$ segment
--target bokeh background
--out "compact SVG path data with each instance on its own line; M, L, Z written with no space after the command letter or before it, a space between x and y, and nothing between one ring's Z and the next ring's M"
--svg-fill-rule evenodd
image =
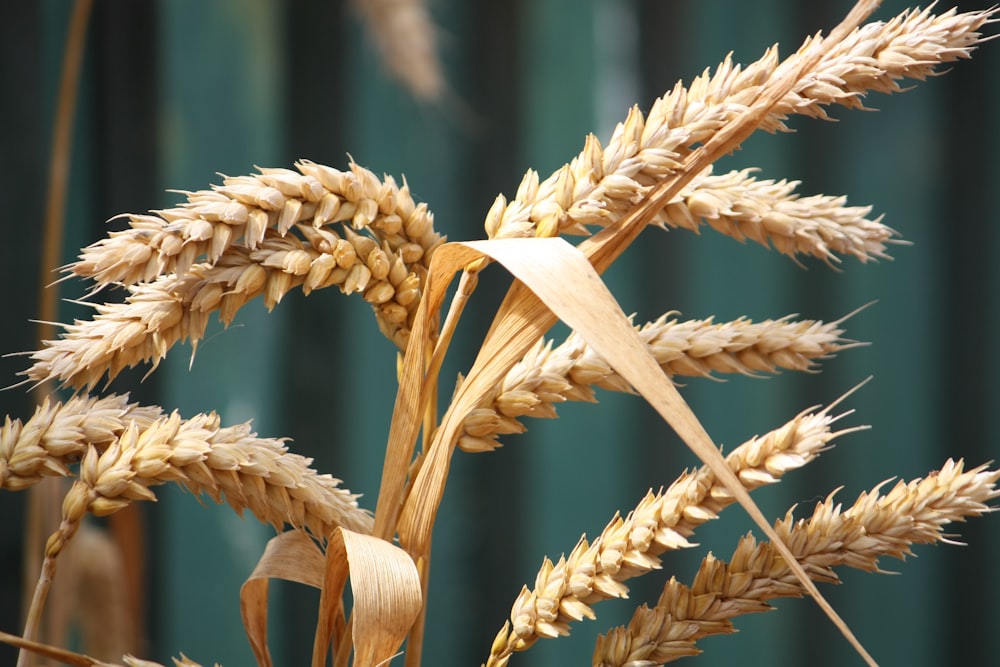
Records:
M511 195L529 166L546 175L577 154L588 131L605 140L632 103L646 109L654 98L733 52L738 62L751 62L776 41L787 55L811 32L832 27L850 2L590 0L432 1L449 96L440 104L419 103L385 72L358 16L342 0L95 0L90 19L74 128L63 262L108 231L105 221L121 212L143 212L179 201L168 189L200 189L229 176L305 158L343 168L350 156L377 173L405 175L415 195L435 212L437 229L453 239L482 238L482 219L497 193ZM977 464L997 457L1000 305L996 192L1000 182L1000 45L986 44L974 58L900 96L868 98L879 114L834 110L837 124L793 118L794 134L754 136L724 167L760 167L762 177L802 180L802 193L849 194L850 204L870 204L911 244L892 247L893 261L864 265L848 257L837 271L807 258L804 268L772 251L717 235L651 230L610 271L607 279L626 310L645 322L673 309L688 317L773 319L791 313L830 321L875 301L847 322L848 337L871 343L823 363L821 374L688 382L682 391L716 440L730 447L779 425L807 406L830 402L871 374L875 379L847 401L844 425L869 424L811 466L754 497L775 518L796 502L808 507L839 486L844 502L885 478L921 476L953 455ZM616 511L631 509L646 490L666 484L695 459L638 398L603 393L599 405L566 405L557 421L536 421L494 454L456 457L436 535L425 664L480 664L522 584L531 584L542 558L568 552L582 533L595 536ZM227 423L253 418L259 434L294 438L292 445L374 505L394 391L395 352L360 299L322 291L307 297L293 292L269 315L260 304L243 310L231 328L214 327L189 369L188 351L179 348L149 379L129 373L112 387L187 415L215 409ZM126 538L146 566L138 602L145 630L136 651L162 663L181 652L205 664L252 665L238 610L238 588L274 531L172 489L160 489L160 503L142 508ZM824 591L883 665L992 664L1000 653L1000 524L989 516L958 527L969 547L924 547L904 563L884 562L902 577L843 572L845 585ZM5 7L0 53L4 103L0 105L2 207L0 353L36 349L42 223L57 85L73 2L38 0ZM838 632L809 600L778 600L772 613L737 619L738 635L704 640L699 665L860 665ZM588 664L596 634L628 620L635 603L652 602L669 574L688 581L708 549L725 558L750 522L735 508L697 534L703 547L664 558L664 571L634 581L631 600L601 603L597 621L575 624L571 638L542 642L513 660L519 665ZM19 633L25 494L0 494L0 629ZM281 585L272 612L272 648L281 666L307 663L318 595L301 587ZM463 323L447 374L465 369L507 281L495 269L485 278ZM33 397L20 387L0 393L0 413L30 417ZM24 357L0 358L0 386L16 383ZM877 18L894 16L906 3L886 0ZM64 302L59 319L87 316L85 310ZM78 298L85 285L64 282L61 297ZM13 651L1 649L0 662L13 665Z

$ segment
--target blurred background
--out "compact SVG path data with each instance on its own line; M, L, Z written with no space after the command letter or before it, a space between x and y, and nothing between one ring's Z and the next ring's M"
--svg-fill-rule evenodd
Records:
M736 62L751 62L776 41L786 56L810 33L831 28L851 6L849 2L552 0L430 3L447 91L437 102L420 101L387 72L356 11L342 0L95 0L88 16L76 107L60 265L105 234L112 215L172 206L182 190L200 189L258 166L289 167L301 157L344 169L350 156L378 174L405 175L415 196L435 212L437 229L454 240L483 238L482 221L497 192L512 196L527 167L547 175L577 154L588 131L605 141L633 103L645 110L656 97L734 52ZM844 503L885 478L922 476L952 456L977 464L996 458L1000 360L993 339L1000 327L1000 279L995 194L1000 181L1000 46L988 43L968 61L900 96L867 98L878 114L833 109L837 124L793 118L794 134L755 136L721 168L759 167L763 178L802 180L802 194L848 194L851 205L870 205L912 245L892 246L893 261L863 265L847 257L838 270L805 258L804 268L775 252L717 235L651 230L607 274L622 307L643 322L675 309L686 318L775 318L790 314L830 321L875 301L846 323L848 338L872 343L826 361L820 374L688 381L681 391L717 441L728 449L784 423L805 407L832 401L871 374L875 378L842 407L856 411L840 423L874 427L845 437L815 464L754 496L771 517L800 502L804 512L838 486ZM640 399L604 392L598 405L566 405L556 421L535 421L493 454L457 454L436 533L424 664L480 664L523 583L531 585L542 559L570 551L581 534L596 535L617 510L630 510L647 489L667 484L696 460ZM110 388L185 414L217 410L228 424L253 418L258 434L284 437L373 508L395 390L395 347L379 335L367 304L328 289L307 297L293 291L269 316L260 303L242 310L230 329L212 328L189 369L189 350L179 349L143 383L144 369L124 375ZM238 591L274 530L171 488L158 488L159 501L110 526L128 555L134 637L127 650L164 663L181 652L205 664L248 665L254 662L239 620ZM924 547L904 563L884 561L895 577L841 571L846 584L823 591L883 665L991 664L999 653L1000 523L987 517L956 528L969 547ZM43 224L59 77L74 2L38 0L6 7L3 24L0 180L4 193L0 266L4 293L0 353L36 350ZM778 600L772 613L736 619L738 635L703 640L697 665L860 665L847 643L810 600ZM511 662L519 665L588 664L596 635L628 620L636 603L653 603L670 574L688 582L706 552L726 558L751 523L735 508L696 534L702 547L664 557L664 571L631 582L631 600L601 603L597 620L575 624L570 637L540 643ZM27 493L0 494L0 629L19 634ZM307 664L319 594L291 584L275 586L271 639L277 665ZM485 276L461 328L444 379L466 369L507 282L496 269ZM19 387L0 394L0 413L27 419L34 397ZM0 385L15 384L26 358L0 358ZM86 285L70 281L59 286L61 299L80 298ZM63 302L59 321L88 316L88 310ZM907 5L887 0L876 18L888 19ZM0 664L13 664L14 651L2 648ZM962 2L965 11L989 4Z

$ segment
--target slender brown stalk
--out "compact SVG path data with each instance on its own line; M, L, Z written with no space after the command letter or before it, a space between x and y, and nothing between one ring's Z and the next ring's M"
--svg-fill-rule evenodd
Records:
M0 631L0 642L15 646L38 655L55 659L61 663L75 667L124 667L165 667L162 664L137 658L130 655L123 656L123 665L106 662L81 654L25 639L21 637ZM172 667L203 667L198 663L194 662L182 654L179 658L173 658ZM216 663L215 667L220 666Z
M37 333L39 341L49 339L54 335L59 299L59 289L46 289L61 261L65 224L65 215L73 139L73 126L88 26L93 5L93 0L75 0L69 22L56 100L42 237L43 245L38 277L39 292L37 314ZM24 545L24 601L27 606L31 594L30 583L43 574L37 568L42 556L39 549L43 537L55 526L61 489L52 486L39 488L29 493ZM46 632L54 641L61 642L66 638L63 619L69 612L60 604L58 613L50 615L50 626ZM31 661L23 649L18 656L18 667L23 667ZM45 387L37 387L36 402L41 402Z

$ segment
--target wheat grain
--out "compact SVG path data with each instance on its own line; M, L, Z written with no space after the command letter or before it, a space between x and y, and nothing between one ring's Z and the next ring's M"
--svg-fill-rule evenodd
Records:
M778 69L780 61L775 46L744 69L727 57L711 75L707 70L685 89L679 82L672 91L654 102L647 118L635 107L615 129L606 148L591 134L580 154L541 183L537 173L529 169L510 203L500 194L487 215L485 225L489 238L588 233L587 226L605 226L623 217L654 185L677 171L685 154L747 108L761 87ZM783 122L794 113L826 119L824 107L834 104L859 108L861 96L870 90L886 93L901 91L898 80L927 78L938 64L964 58L982 40L978 31L998 10L959 13L952 10L936 16L928 10L903 12L887 23L874 22L859 27L831 49L762 120L759 127L773 132L787 129ZM825 198L819 214L782 215L780 208L794 206L794 196L774 193L764 200L751 196L731 202L731 208L762 211L767 223L718 224L718 231L770 243L783 252L807 252L829 261L833 250L865 259L882 256L884 242L894 233L879 222L857 217L861 209L844 208L839 199ZM693 183L686 196L670 203L670 215L659 214L658 224L683 221L686 228L697 227L699 199L726 198L713 192L716 182L702 175L701 189ZM798 52L804 52L820 38L808 39ZM769 202L778 205L775 210L759 208Z
M593 617L591 605L601 600L626 596L624 581L659 567L659 555L665 551L693 546L688 540L697 526L713 518L735 500L706 466L684 474L664 491L647 494L625 519L617 515L591 544L583 537L567 557L562 557L556 564L546 558L536 578L534 591L524 587L512 607L510 619L496 636L487 665L493 667L505 666L513 652L528 649L539 637L550 638L569 633L569 622ZM780 428L740 445L725 458L727 462L748 490L777 482L786 472L802 467L828 448L830 441L845 432L831 432L830 427L836 418L823 411L799 415Z
M793 321L792 316L758 322L743 318L717 325L712 318L680 322L668 313L637 328L640 336L665 373L672 375L712 377L714 373L738 373L749 375L774 372L781 368L800 371L812 370L816 362L855 344L843 338L842 320L828 323L813 320ZM487 398L465 418L458 446L469 452L489 451L499 446L499 435L525 432L520 417L554 418L557 404L568 400L595 401L594 387L629 392L632 388L574 332L560 345L555 347L551 341L540 340L507 374L493 396Z
M966 471L962 463L948 460L940 471L907 483L899 482L886 494L880 494L881 485L863 495L844 512L831 496L817 506L810 518L796 521L790 512L775 527L813 579L828 582L840 581L832 567L847 566L871 572L881 572L878 562L883 555L901 559L910 553L910 545L952 541L942 531L947 524L990 511L986 504L1000 495L996 487L1000 472L982 466ZM772 609L765 601L773 598L804 595L803 588L769 542L757 543L752 534L741 539L728 565L710 555L704 559L690 588L670 579L653 610L643 605L636 612L628 626L616 628L597 640L593 665L602 667L656 665L699 652L695 646L697 639L713 634L733 632L731 617Z
M216 502L226 502L239 513L249 508L260 520L280 528L286 524L307 529L321 540L339 524L359 532L370 532L371 516L357 507L357 497L339 486L340 480L314 472L309 459L288 451L281 440L256 437L248 423L223 428L216 413L203 414L184 420L175 412L164 416L159 408L130 405L126 397L113 395L105 398L76 397L63 404L45 402L27 423L7 418L0 435L0 488L20 490L40 481L45 476L71 476L70 466L84 460L73 499L65 501L77 509L71 516L76 517L80 507L110 513L134 499L152 499L147 487L174 481L198 496L204 492ZM100 473L94 471L100 461Z
M88 444L104 449L115 441L128 423L133 422L145 428L162 415L161 408L128 403L128 395L111 395L106 397L76 396L63 403L54 403L46 398L27 422L6 417L0 433L0 488L17 491L32 486L47 476L71 476L69 466L79 460Z

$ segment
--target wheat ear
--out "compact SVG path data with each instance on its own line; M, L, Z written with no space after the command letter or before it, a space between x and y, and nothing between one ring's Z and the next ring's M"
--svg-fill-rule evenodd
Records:
M986 504L1000 495L996 487L1000 471L981 466L966 471L961 461L948 460L940 471L907 483L899 482L886 494L879 493L883 484L861 495L852 507L843 511L831 496L816 506L811 518L795 520L790 511L775 528L812 578L818 581L839 582L834 566L847 566L871 572L882 572L878 561L883 555L901 559L910 554L910 545L952 541L942 530L947 524L992 511ZM654 608L639 607L628 626L616 628L597 640L593 665L601 667L647 665L651 667L699 652L694 643L707 635L733 632L731 618L743 614L770 610L767 599L804 595L804 589L769 542L757 543L752 534L742 538L728 564L709 555L705 558L690 588L671 578Z
M758 322L743 318L717 325L712 318L679 322L669 313L636 328L652 355L668 375L713 377L713 373L738 373L749 375L786 369L800 371L812 370L817 362L858 343L843 338L842 319L828 323L812 320L794 321L791 316ZM458 444L466 452L488 451L500 446L499 435L525 432L520 417L556 418L556 405L565 401L595 401L594 387L616 391L631 392L631 387L574 332L563 343L554 347L552 342L541 339L507 374L493 396L487 398L465 418Z
M105 469L113 464L117 476L128 480L118 496L119 486L93 480L88 489L98 494L87 505L110 511L129 503L131 492L151 500L145 487L175 481L196 495L205 493L216 502L226 501L239 513L248 508L261 520L280 528L286 524L307 529L321 540L340 524L358 532L371 531L371 515L357 507L357 497L339 486L341 481L311 469L311 459L289 452L281 440L256 437L248 423L223 428L216 413L203 414L184 420L175 412L165 416L159 408L130 405L126 396L113 395L103 398L75 397L63 404L45 401L26 423L7 418L0 433L0 488L20 491L48 476L73 476L70 466L89 457L99 457Z
M251 251L263 240L267 229L273 229L282 237L300 223L319 229L341 222L356 230L366 229L380 244L384 242L404 256L407 263L430 262L424 255L438 245L442 239L433 229L433 214L413 200L406 182L401 188L390 175L381 180L372 172L352 162L347 172L308 161L296 162L296 170L267 168L254 175L227 177L212 189L184 193L187 201L174 208L154 212L148 215L125 215L131 226L84 248L78 260L63 269L68 273L93 279L97 284L149 282L159 275L173 273L182 274L202 258L214 264L232 244L241 244Z
M799 182L791 181L758 180L751 175L756 169L744 169L719 175L704 173L695 178L678 196L663 209L657 222L662 226L698 231L701 224L706 224L716 231L741 241L748 239L789 256L807 255L821 259L830 264L840 262L840 255L850 255L862 262L888 257L886 245L895 241L896 232L881 222L881 216L873 220L867 217L871 212L871 206L847 206L845 196L816 195L801 197L795 191Z
M125 303L95 305L95 318L63 326L65 333L32 355L33 365L23 373L31 381L57 380L78 388L93 388L107 372L109 381L123 369L148 361L156 365L174 344L190 339L194 346L204 335L211 312L219 311L222 321L228 324L243 305L261 295L270 309L290 290L300 285L305 293L336 285L346 294L358 292L372 305L381 331L401 349L405 348L431 255L444 239L434 231L432 214L410 197L408 186L398 187L390 176L381 181L371 172L353 164L349 173L309 162L298 163L301 173L267 168L257 175L227 179L214 190L189 193L186 205L148 216L130 216L131 226L84 249L79 261L66 267L67 272L94 279L97 284L124 283L130 293ZM349 221L340 234L327 226L331 223Z
M698 526L714 517L735 500L706 466L691 472L686 472L665 490L647 494L627 517L616 516L591 544L583 537L567 557L563 557L555 564L546 558L536 578L534 591L524 587L512 607L510 618L495 638L486 666L493 667L505 666L513 652L528 649L539 637L548 638L569 634L569 622L595 617L590 605L601 600L625 596L628 590L623 581L660 567L659 555L665 551L694 546L687 540ZM847 431L831 432L831 425L836 419L825 410L817 413L802 413L778 429L739 445L725 459L747 490L775 483L787 472L804 466L828 447L831 440Z
M121 422L122 429L111 442L87 443L81 430L63 429L46 439L44 429L26 429L8 418L0 435L6 464L0 470L10 472L12 461L29 471L30 477L14 477L18 489L42 475L68 472L67 464L80 460L79 475L63 500L61 524L47 541L39 579L32 598L23 635L25 639L33 640L54 577L58 557L86 514L103 516L116 512L136 500L156 500L149 487L175 480L197 496L204 492L218 502L224 499L240 514L248 507L258 518L281 529L285 523L309 530L321 540L339 525L360 532L371 532L371 516L357 508L356 497L338 486L339 481L310 469L311 460L288 452L280 440L257 438L247 424L220 429L218 416L213 413L183 420L176 412L141 426L135 421ZM40 426L53 411L47 402L35 414ZM44 444L58 442L60 455L50 455ZM105 422L102 437L109 430Z
M616 127L606 148L591 134L577 157L540 183L536 171L527 172L513 200L498 196L484 224L489 237L549 236L565 233L587 234L587 226L606 226L624 217L652 186L677 171L686 155L730 120L745 111L763 84L776 72L780 61L774 46L757 61L744 68L727 57L712 75L707 70L686 88L679 83L672 91L655 101L646 118L635 106L625 121ZM966 57L982 39L978 29L996 13L996 9L964 13L951 10L938 16L927 10L903 12L888 22L872 22L857 28L834 46L763 119L759 126L770 131L785 130L784 120L792 113L827 119L825 107L834 104L860 109L862 96L869 91L889 93L901 91L898 80L927 78L939 64ZM884 242L894 233L877 221L864 220L862 209L843 209L837 199L813 200L822 206L815 216L796 207L786 184L776 190L765 183L753 185L742 171L720 177L701 175L653 221L661 224L695 228L702 212L713 215L726 209L714 205L728 196L718 190L729 188L729 195L741 194L729 207L738 214L713 226L723 233L772 243L779 251L814 254L829 261L833 250L863 259L882 256ZM819 37L808 39L800 51L806 51ZM742 215L741 209L763 217Z
M262 169L260 174L228 178L212 190L187 193L187 201L178 207L146 215L127 216L131 226L83 249L79 260L64 268L67 273L93 279L100 286L117 282L130 287L131 298L175 313L178 300L198 313L185 313L201 322L204 314L222 308L225 322L248 300L263 294L270 309L290 289L301 284L305 292L335 285L346 293L360 292L372 305L384 334L404 349L432 251L445 240L433 228L433 216L424 204L415 203L405 182L401 188L392 177L377 178L372 172L352 163L348 172L306 161L295 164L298 170ZM341 234L330 228L334 223L344 223Z
M106 374L109 381L126 368L151 361L153 370L175 344L190 340L194 349L204 336L212 313L217 311L222 322L229 325L241 307L262 295L269 310L290 290L301 286L305 292L336 285L345 293L360 293L373 307L381 331L398 345L405 348L422 285L423 270L411 271L402 258L370 238L345 229L343 238L328 230L318 230L302 226L310 244L292 235L281 236L269 229L254 251L233 245L215 264L201 263L189 267L185 273L160 276L152 282L127 286L130 294L123 303L90 304L96 312L94 318L61 325L65 331L58 340L44 341L43 348L30 354L34 364L21 374L38 383L53 379L74 387L93 389Z

